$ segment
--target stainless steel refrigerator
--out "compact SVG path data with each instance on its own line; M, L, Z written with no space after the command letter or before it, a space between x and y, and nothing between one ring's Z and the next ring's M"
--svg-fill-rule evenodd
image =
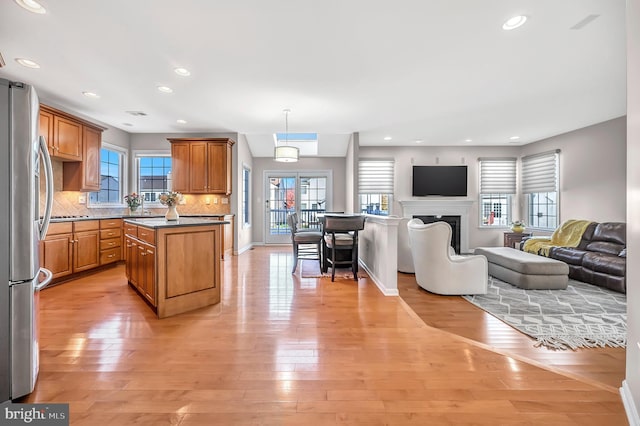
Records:
M39 103L34 87L0 78L0 285L0 404L31 393L34 388L39 369L38 316L38 294L51 280L51 272L39 266L39 241L45 237L50 219L53 187L51 163L44 138L38 137ZM45 179L46 197L42 220L40 212L40 179Z

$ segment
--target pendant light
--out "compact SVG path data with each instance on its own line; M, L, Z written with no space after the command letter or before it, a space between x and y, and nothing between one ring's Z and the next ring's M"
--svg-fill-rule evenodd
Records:
M276 146L274 152L274 160L281 162L297 162L299 158L299 150L297 147L288 145L288 115L291 111L290 109L286 109L282 111L285 115L285 145L279 145L279 142L276 137Z

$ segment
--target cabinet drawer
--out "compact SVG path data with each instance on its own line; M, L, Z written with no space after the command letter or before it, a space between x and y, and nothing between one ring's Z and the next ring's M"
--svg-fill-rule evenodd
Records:
M50 223L47 233L47 235L61 234L68 233L72 233L73 227L73 222L57 222L55 223Z
M121 229L119 228L115 228L111 229L104 229L100 231L100 236L101 240L105 239L109 239L119 237L123 234L121 234Z
M121 259L121 250L120 246L115 248L101 251L100 254L100 264L102 265L118 261Z
M114 248L122 246L121 245L121 239L118 237L115 238L107 239L100 240L100 251Z
M98 230L99 228L99 220L85 220L81 221L77 221L73 222L73 228L74 232L88 231L93 230Z
M124 230L125 234L130 236L137 237L137 227L138 226L126 223L124 225Z
M101 219L100 222L100 229L122 228L122 219Z
M155 230L143 227L138 227L138 239L139 239L153 245L155 245Z

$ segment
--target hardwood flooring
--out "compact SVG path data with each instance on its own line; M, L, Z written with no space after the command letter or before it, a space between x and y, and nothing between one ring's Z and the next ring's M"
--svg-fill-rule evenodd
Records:
M221 304L159 321L125 281L123 265L42 291L41 296L41 372L35 391L22 402L69 402L72 424L77 425L370 425L538 425L627 425L627 421L618 391L592 380L578 380L523 360L522 356L509 356L446 330L426 325L401 298L383 296L371 281L339 278L303 278L290 274L292 258L290 248L259 247L224 262ZM490 333L493 327L481 322L464 325L464 318L454 316L445 300L432 303L443 312L427 320L447 324L453 329L478 329L477 334Z

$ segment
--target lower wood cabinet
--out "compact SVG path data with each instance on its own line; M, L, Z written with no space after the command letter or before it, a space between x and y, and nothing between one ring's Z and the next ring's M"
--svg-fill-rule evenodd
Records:
M122 219L102 219L100 222L100 265L104 265L122 260Z
M152 306L156 307L156 295L157 291L156 286L156 249L152 242L154 241L151 235L155 236L155 231L148 228L127 225L125 230L129 233L125 235L125 259L126 265L125 272L129 282Z
M41 265L51 271L54 279L62 277L97 267L100 263L99 249L100 245L99 220L88 220L75 222L62 222L50 224L47 236L41 243Z

